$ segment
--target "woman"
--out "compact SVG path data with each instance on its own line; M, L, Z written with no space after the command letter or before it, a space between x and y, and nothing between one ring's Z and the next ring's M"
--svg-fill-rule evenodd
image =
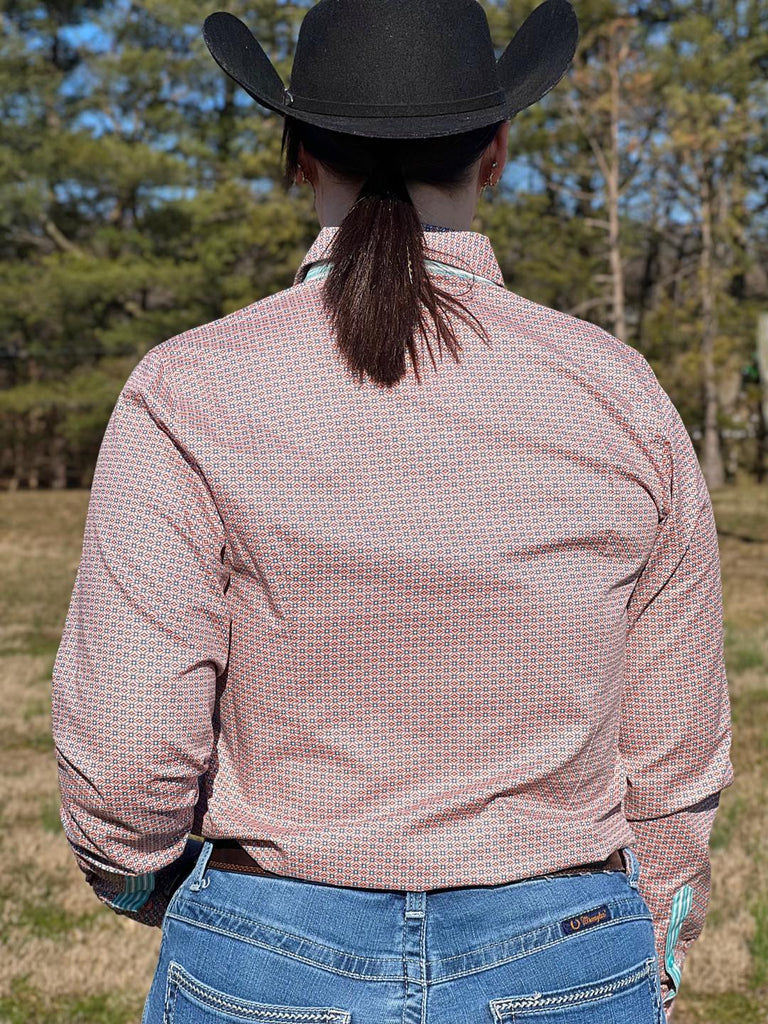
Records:
M312 186L321 229L288 289L157 346L135 367L115 407L99 454L74 592L54 670L54 725L65 832L96 895L118 912L162 929L162 945L142 1024L195 1024L210 1021L473 1024L480 1022L659 1024L669 1019L685 956L703 926L709 890L708 841L721 789L732 782L718 551L711 501L683 422L642 356L598 327L508 292L488 237L470 230L480 192L497 183L505 165L510 118L548 92L569 68L578 38L575 15L567 0L547 0L529 16L497 63L483 9L473 0L320 0L302 22L289 91L250 32L231 14L211 15L204 36L215 59L254 99L285 117L286 177Z

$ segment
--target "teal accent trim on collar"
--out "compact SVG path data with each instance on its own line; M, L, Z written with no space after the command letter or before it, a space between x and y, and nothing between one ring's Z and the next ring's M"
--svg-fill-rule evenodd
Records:
M480 282L497 287L502 287L494 281L482 276L445 263L427 258L425 262L426 269L433 271L472 280L474 282ZM327 276L330 270L330 263L326 261L318 261L308 269L304 277L304 282Z

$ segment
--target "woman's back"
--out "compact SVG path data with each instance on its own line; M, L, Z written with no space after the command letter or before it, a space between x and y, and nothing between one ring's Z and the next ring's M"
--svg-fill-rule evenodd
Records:
M621 810L627 769L618 746L622 690L662 694L627 709L625 758L640 737L654 735L653 762L640 770L631 800L660 814L678 809L692 743L700 746L701 772L683 786L687 803L708 795L727 763L719 659L704 662L699 631L717 628L718 608L703 591L695 612L698 630L677 637L676 659L654 668L663 641L636 621L660 575L632 594L673 503L691 518L706 494L690 444L643 356L592 324L543 307L505 289L489 240L475 232L426 231L433 258L481 276L482 282L444 275L491 333L491 350L466 333L462 363L446 361L416 384L411 374L389 392L353 382L335 352L320 298L321 280L312 279L155 347L134 370L121 395L101 456L114 470L96 482L86 543L96 545L98 524L106 519L120 546L109 557L132 591L112 626L125 645L91 658L104 700L117 693L128 666L134 686L119 696L125 719L160 733L168 721L165 702L148 722L145 695L169 669L166 637L184 639L174 655L175 689L201 688L178 708L176 750L160 747L156 771L124 773L134 747L134 731L113 740L125 798L145 811L131 826L144 827L174 799L175 773L161 786L169 766L196 765L207 810L192 829L209 837L235 835L269 870L330 883L415 889L500 882L586 859L633 840ZM115 573L81 578L74 598L97 608L100 587L109 601ZM160 593L151 576L127 580L129 566L165 562L174 574ZM68 631L59 654L60 680L77 658L77 632ZM323 258L336 229L324 228L298 271ZM217 697L220 734L207 767L209 704ZM674 550L682 552L697 522L674 518ZM693 610L673 600L665 614L670 627ZM689 743L680 741L679 704L689 708ZM628 624L638 637L633 661L623 662ZM175 537L189 531L196 542L168 556Z

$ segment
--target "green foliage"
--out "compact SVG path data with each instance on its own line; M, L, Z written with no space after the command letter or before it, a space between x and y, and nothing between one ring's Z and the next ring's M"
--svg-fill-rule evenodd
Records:
M0 898L7 909L5 927L18 930L28 937L61 941L77 930L90 928L103 915L103 908L98 905L86 912L74 913L64 908L59 902L62 886L67 884L66 873L60 872L53 874L37 871L30 864L16 874L14 890L6 884L0 892Z
M752 906L751 911L756 925L754 934L750 943L750 951L752 955L752 971L751 984L753 988L760 989L768 984L768 901L758 901Z
M726 657L729 668L738 673L754 669L760 669L765 667L765 656L759 639L751 635L745 636L736 636L726 642Z
M746 810L746 799L739 794L733 795L728 789L721 796L717 814L710 839L710 848L713 850L729 848L740 819Z
M57 835L63 833L63 829L60 816L60 802L59 795L57 794L53 797L43 796L40 801L39 816L40 825L44 832L48 834Z
M50 1024L54 1020L61 1024L134 1024L141 1014L141 1003L137 1000L130 1000L123 996L100 994L64 997L40 991L27 977L11 981L8 994L0 998L0 1020L5 1024Z
M156 343L291 285L296 266L319 228L307 189L283 189L280 162L281 120L238 91L213 62L200 36L203 11L189 0L152 0L142 3L65 0L43 5L19 0L5 5L0 52L0 476L18 486L89 485L105 422L132 366ZM768 53L758 0L734 6L718 0L704 8L690 0L642 11L631 21L630 46L621 68L619 237L616 241L626 270L627 341L646 353L692 428L703 424L701 340L703 325L695 255L701 234L699 211L702 181L721 197L714 230L717 258L718 372L725 377L752 358L755 314L765 294L745 295L747 276L766 256L765 208L747 202L764 184L759 125L766 112L762 76ZM614 314L606 231L609 203L600 151L609 152L610 32L629 11L618 0L584 0L578 7L581 35L573 68L548 98L515 117L511 139L513 166L499 191L481 202L474 227L491 235L510 290L613 330ZM227 7L250 25L287 83L298 26L311 0L236 0ZM531 0L487 0L486 7L499 54L535 3ZM760 391L754 389L720 416L721 427L738 432L753 421Z
M730 992L727 993L688 999L686 1005L689 1016L685 1020L692 1024L763 1024L765 1020L765 1008L762 1001L745 994Z
M70 913L60 906L53 894L47 894L40 896L32 894L17 906L18 916L15 922L16 927L36 937L57 940L61 940L74 931L88 926L95 922L101 913L98 909L77 915Z

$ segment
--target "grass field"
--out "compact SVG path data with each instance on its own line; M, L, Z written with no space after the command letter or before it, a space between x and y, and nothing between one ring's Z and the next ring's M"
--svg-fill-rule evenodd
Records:
M0 493L0 766L3 782L0 793L0 1023L5 1024L138 1024L159 948L160 932L119 917L99 903L76 866L59 824L56 767L50 731L50 678L80 554L88 491ZM737 781L723 794L712 840L713 890L707 926L688 957L673 1024L764 1024L768 1017L768 776L765 769L768 746L768 488L745 484L713 494L720 541L726 617L726 653L734 722L733 758Z

